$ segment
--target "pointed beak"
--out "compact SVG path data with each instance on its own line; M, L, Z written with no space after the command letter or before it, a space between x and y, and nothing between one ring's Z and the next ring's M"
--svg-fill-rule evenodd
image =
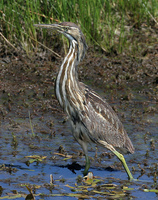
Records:
M34 24L35 27L42 28L50 29L55 30L61 33L63 32L63 29L61 25L57 24Z

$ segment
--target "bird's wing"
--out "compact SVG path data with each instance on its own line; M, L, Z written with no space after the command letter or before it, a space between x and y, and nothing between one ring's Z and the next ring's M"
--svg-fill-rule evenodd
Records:
M85 126L86 126L89 133L89 137L93 140L97 142L101 140L106 142L114 147L121 148L119 149L124 148L129 152L133 153L134 149L132 144L121 122L116 114L109 104L91 89L86 86L84 86L85 97L84 106L84 110L80 115L82 121Z

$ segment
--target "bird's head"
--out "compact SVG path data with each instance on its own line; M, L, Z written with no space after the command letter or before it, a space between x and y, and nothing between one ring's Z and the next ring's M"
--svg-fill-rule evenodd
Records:
M55 24L36 24L34 25L35 27L44 28L55 30L60 33L61 33L69 39L70 43L74 40L75 40L78 46L78 53L79 61L81 61L84 57L87 47L88 48L86 43L85 38L82 32L79 27L75 24L71 22L61 22L63 23Z

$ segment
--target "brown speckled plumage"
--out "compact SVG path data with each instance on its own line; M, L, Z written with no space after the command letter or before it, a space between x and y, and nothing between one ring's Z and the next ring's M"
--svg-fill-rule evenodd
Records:
M86 164L85 173L87 173L89 166L88 152L87 147L87 143L93 142L97 144L102 145L112 151L121 161L130 179L133 179L124 159L123 155L119 153L119 152L128 153L134 153L134 148L123 126L118 117L110 105L91 89L84 84L78 81L77 66L80 61L84 58L85 53L87 49L85 38L79 27L75 24L70 22L63 22L59 24L42 25L34 25L42 28L48 28L53 29L61 33L66 36L69 40L70 45L68 53L65 57L63 62L60 68L56 81L56 85L55 89L57 98L60 104L69 117L71 123L73 135L82 147L86 157ZM119 151L118 153L116 149Z

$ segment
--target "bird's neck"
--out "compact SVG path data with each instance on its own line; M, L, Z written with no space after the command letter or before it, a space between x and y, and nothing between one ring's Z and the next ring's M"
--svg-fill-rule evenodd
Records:
M67 113L69 115L71 115L74 110L75 109L76 110L79 105L81 100L78 77L77 70L77 68L76 70L79 61L78 59L79 51L77 43L74 39L70 44L69 51L64 60L61 66L57 77L56 84L56 95L58 100L60 104Z

